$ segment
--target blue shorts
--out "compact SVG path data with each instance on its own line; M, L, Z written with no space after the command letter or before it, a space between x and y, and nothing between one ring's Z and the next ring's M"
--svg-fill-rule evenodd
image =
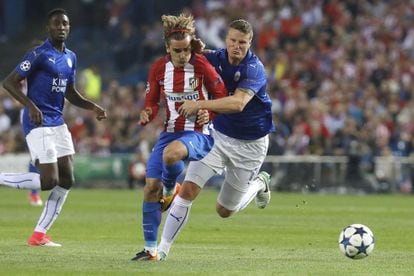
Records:
M209 135L203 134L198 132L188 131L181 131L183 132L172 133L162 132L149 157L146 168L146 177L151 178L161 179L163 164L163 152L166 146L172 142L178 140L183 143L186 147L188 151L188 156L183 160L190 161L195 161L200 160L206 156L213 146L214 142L213 138Z

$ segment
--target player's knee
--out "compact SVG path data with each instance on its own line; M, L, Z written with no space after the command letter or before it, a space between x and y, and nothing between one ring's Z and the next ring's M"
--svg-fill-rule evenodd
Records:
M191 201L195 200L199 193L201 189L201 188L194 183L188 181L183 183L179 192L179 196L184 199L187 200Z
M185 158L188 154L186 149L185 146L180 143L181 142L174 141L165 148L163 152L163 162L167 165L171 165Z
M60 179L59 184L60 186L66 189L70 189L74 184L75 181L74 176L70 176L72 177L68 177L62 178Z
M149 201L158 201L162 193L162 185L159 183L146 183L144 187L144 200Z
M55 177L47 177L41 176L40 180L41 182L41 190L44 191L50 190L52 189L59 184L59 179Z

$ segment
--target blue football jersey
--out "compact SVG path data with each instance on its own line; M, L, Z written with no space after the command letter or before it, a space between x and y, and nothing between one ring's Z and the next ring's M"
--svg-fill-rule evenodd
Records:
M249 101L242 112L236 113L220 114L213 120L214 128L226 135L237 139L248 140L252 140L260 138L275 130L272 118L271 107L272 103L266 92L266 87L267 81L266 72L263 65L257 56L249 50L246 56L239 65L232 65L228 62L226 49L219 49L210 53L206 54L207 58L221 76L228 90L229 95L232 95L237 88L241 88L248 89L254 92L255 96Z
M63 52L60 52L54 48L48 39L43 44L30 50L24 57L15 70L18 74L27 79L27 95L43 113L43 121L42 126L55 126L62 125L64 122L62 115L64 104L64 100L66 89L68 85L75 82L76 56L71 50L65 48ZM28 109L26 106L23 111L22 120L23 130L26 136L32 129L38 127L30 122Z

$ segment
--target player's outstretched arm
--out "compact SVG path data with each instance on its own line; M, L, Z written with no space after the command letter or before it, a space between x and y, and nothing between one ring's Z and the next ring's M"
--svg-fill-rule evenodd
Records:
M65 97L68 101L74 105L85 109L94 111L98 120L106 119L107 117L106 110L95 103L87 99L81 95L73 85L74 84L68 84L66 92Z

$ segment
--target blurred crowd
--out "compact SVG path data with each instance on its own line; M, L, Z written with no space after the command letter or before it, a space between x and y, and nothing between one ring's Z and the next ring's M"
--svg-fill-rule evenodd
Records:
M245 18L253 24L255 35L252 49L262 60L268 73L268 90L273 102L273 109L277 132L271 136L270 155L342 155L356 158L361 166L368 170L372 170L374 156L410 156L412 151L414 128L414 84L414 1L410 0L306 0L237 0L151 1L142 7L142 1L126 0L106 1L72 1L73 5L83 5L72 19L72 32L68 46L77 52L79 61L88 60L78 71L78 83L86 95L99 102L108 109L109 119L102 124L95 121L91 114L68 105L66 109L66 118L79 153L106 155L113 153L134 153L144 160L161 130L163 120L162 116L144 128L137 124L139 113L142 108L145 95L145 74L135 82L122 82L116 78L118 72L146 72L150 63L165 52L159 15L166 13L190 12L195 16L197 35L212 49L224 46L224 37L227 24L235 18ZM5 94L0 93L0 154L25 150L18 120L20 107Z

